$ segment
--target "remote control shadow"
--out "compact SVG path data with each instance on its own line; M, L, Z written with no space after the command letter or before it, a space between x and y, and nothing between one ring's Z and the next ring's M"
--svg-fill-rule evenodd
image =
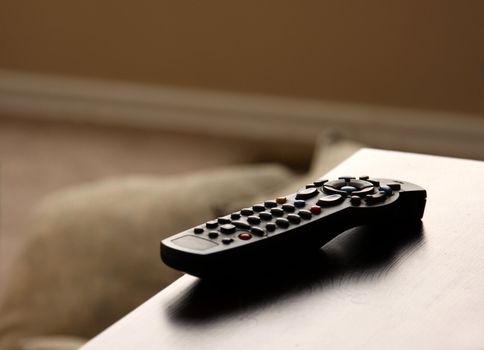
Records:
M422 221L395 226L390 225L380 226L363 226L351 229L343 233L328 243L322 248L313 252L293 253L283 261L271 262L270 258L255 271L245 275L217 280L200 280L174 303L167 311L171 321L190 324L203 323L245 312L253 308L276 303L303 294L305 290L323 289L327 287L337 285L349 280L353 283L363 280L383 278L389 273L396 262L403 259L424 244Z

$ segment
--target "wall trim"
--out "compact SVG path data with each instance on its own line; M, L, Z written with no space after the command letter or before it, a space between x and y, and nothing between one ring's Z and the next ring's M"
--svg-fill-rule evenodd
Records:
M338 131L349 137L373 147L458 156L468 158L484 159L484 116L478 115L426 111L398 108L327 102L316 100L296 99L169 87L151 85L56 76L0 70L0 116L91 122L115 125L127 125L158 128L200 134L234 137L244 140L258 140L268 142L289 141L306 145L313 143L321 132L329 129Z

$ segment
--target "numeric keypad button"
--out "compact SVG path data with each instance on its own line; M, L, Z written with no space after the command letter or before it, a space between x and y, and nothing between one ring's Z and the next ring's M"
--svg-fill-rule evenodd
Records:
M276 225L282 228L288 228L290 224L288 220L283 218L278 218L276 221Z
M247 219L247 221L251 224L256 225L260 224L261 220L258 216L252 215L254 216L249 216Z
M251 229L251 233L256 236L261 237L265 235L266 233L262 228L256 227L254 227Z
M312 215L310 211L306 210L300 210L298 213L299 216L304 219L307 220L311 219Z
M232 224L225 224L220 227L220 231L225 234L231 234L235 232L236 228L236 226Z
M301 222L301 218L298 215L294 214L288 214L287 216L287 220L294 224L298 224Z
M284 215L284 211L280 208L272 208L270 212L274 216L280 217Z

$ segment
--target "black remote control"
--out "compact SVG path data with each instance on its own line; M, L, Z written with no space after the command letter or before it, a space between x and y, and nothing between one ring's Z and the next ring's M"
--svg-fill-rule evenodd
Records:
M364 176L357 177L343 176L333 181L321 179L307 185L296 193L265 201L231 214L211 221L164 239L161 243L161 258L168 266L199 277L221 277L234 273L248 273L279 259L288 260L296 254L304 254L309 250L320 247L347 229L361 225L376 224L391 225L401 223L418 221L422 218L426 201L426 191L417 185L402 181L386 179L375 179Z

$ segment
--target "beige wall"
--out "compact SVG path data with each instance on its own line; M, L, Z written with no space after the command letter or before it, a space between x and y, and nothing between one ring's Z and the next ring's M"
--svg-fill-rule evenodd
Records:
M484 0L385 1L231 1L62 1L33 1L2 1L0 7L0 68L123 80L277 95L467 112L483 113L484 57Z

